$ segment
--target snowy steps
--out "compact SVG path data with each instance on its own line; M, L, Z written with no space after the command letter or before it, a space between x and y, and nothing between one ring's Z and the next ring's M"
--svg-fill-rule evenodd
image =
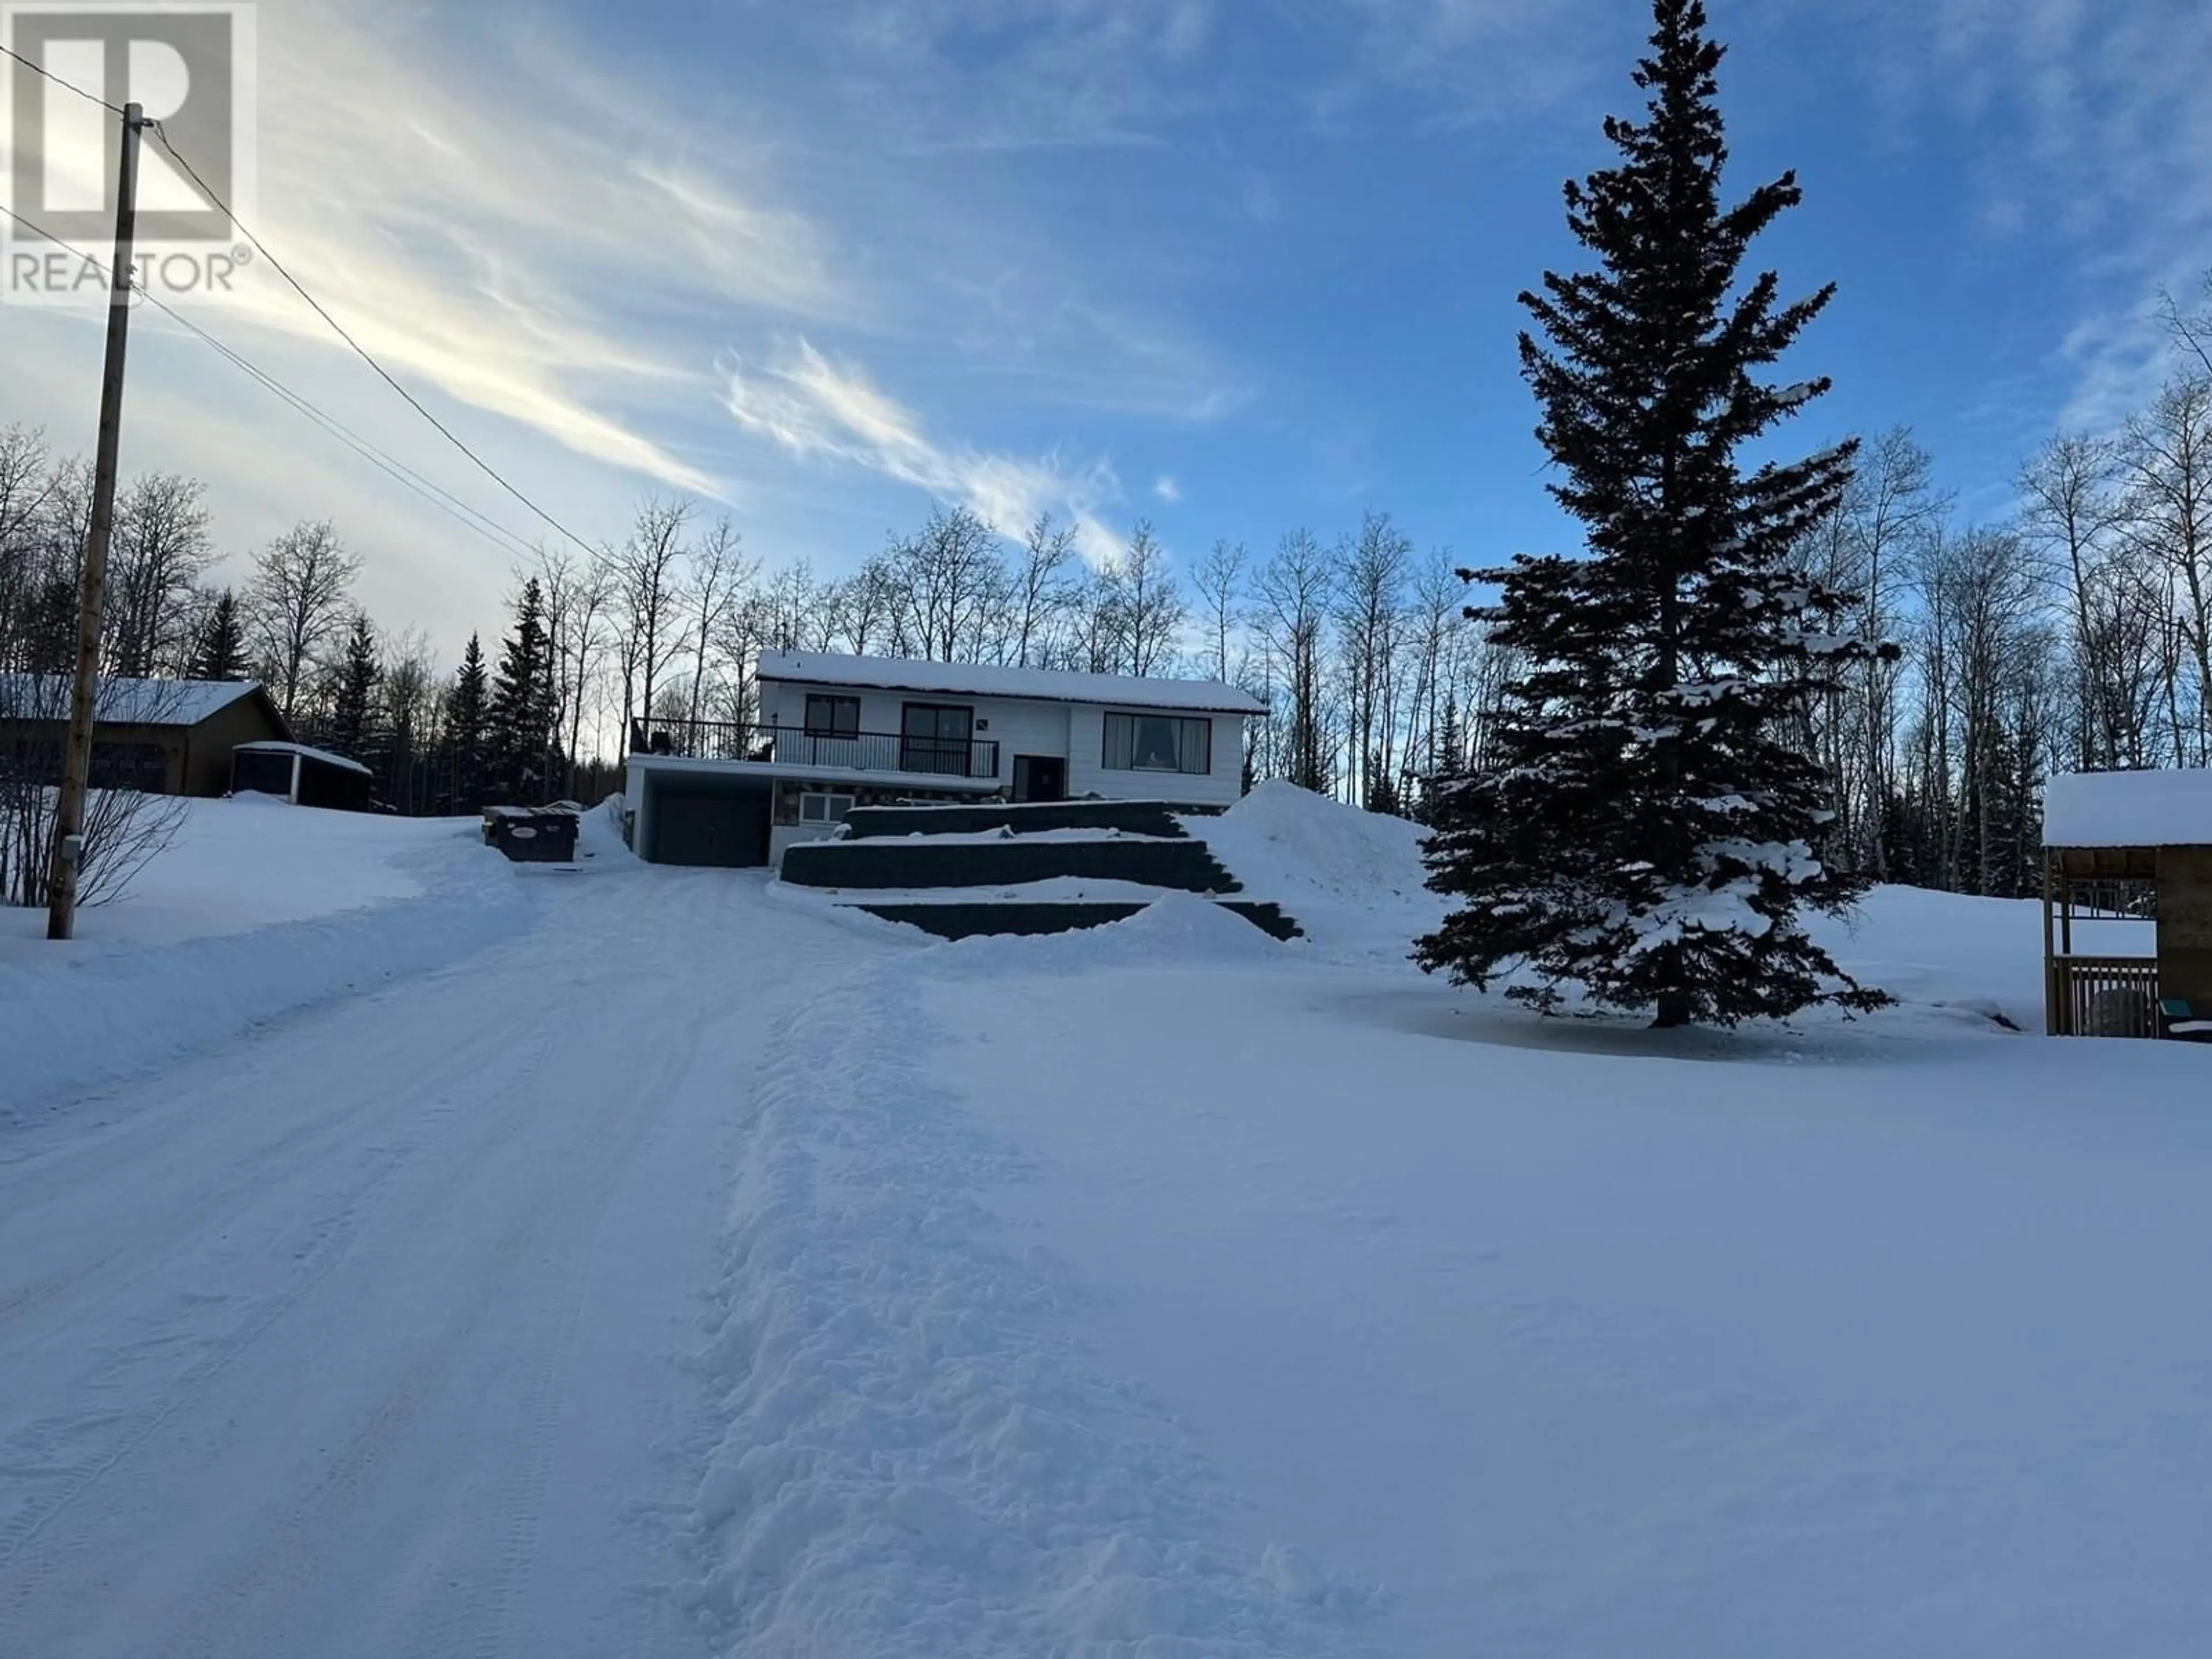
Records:
M890 904L860 902L853 907L881 919L915 926L940 939L954 940L979 936L1040 936L1083 931L1130 919L1147 908L1145 903L1131 902L1005 902L945 900L936 902ZM1303 937L1299 926L1274 902L1224 899L1212 901L1217 907L1237 915L1279 941Z
M946 939L987 934L1042 935L1091 928L1127 919L1146 908L1142 897L1030 899L986 897L978 890L1005 890L1063 880L1109 882L1200 896L1225 908L1279 940L1300 936L1301 929L1277 904L1231 898L1243 889L1202 841L1190 836L1178 811L1163 803L1091 800L1039 804L855 808L839 838L793 846L784 854L781 878L787 884L846 892L898 892L897 902L846 901L874 915L913 925Z

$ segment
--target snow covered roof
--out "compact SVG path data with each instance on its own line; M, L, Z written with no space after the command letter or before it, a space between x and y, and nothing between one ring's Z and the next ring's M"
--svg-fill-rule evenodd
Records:
M2212 845L2212 769L2172 769L2059 775L2049 780L2045 796L2044 842L2046 847L2071 848Z
M162 726L187 726L198 724L260 689L257 682L119 678L108 678L100 681L94 717L101 722ZM15 718L66 718L71 691L71 679L63 675L11 675L0 678L0 715Z
M778 653L763 654L756 670L761 680L955 695L1119 705L1140 708L1249 715L1266 714L1266 706L1248 694L1220 682L1128 677L985 665L966 665L817 653Z
M343 769L365 775L373 776L372 769L362 763L333 752L293 742L273 740L258 740L237 744L236 750L243 751L290 754Z

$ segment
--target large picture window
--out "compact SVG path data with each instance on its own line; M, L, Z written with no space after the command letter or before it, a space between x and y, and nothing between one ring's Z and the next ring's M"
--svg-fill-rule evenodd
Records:
M805 732L814 737L854 737L860 732L860 700L856 696L809 694L805 702Z
M1212 722L1206 719L1155 714L1108 712L1104 716L1103 766L1107 770L1163 772L1200 775L1210 773Z

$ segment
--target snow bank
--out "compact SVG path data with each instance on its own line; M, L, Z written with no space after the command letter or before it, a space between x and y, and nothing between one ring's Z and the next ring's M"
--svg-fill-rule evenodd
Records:
M152 945L315 917L370 904L419 897L424 890L420 874L406 866L407 855L448 837L452 825L424 821L294 808L270 796L250 795L230 799L191 801L173 842L144 867L120 897L82 910L72 950L82 953ZM0 963L43 964L54 955L44 936L44 912L0 911Z
M579 867L599 872L642 871L647 867L623 839L623 826L625 802L619 791L606 797L599 806L580 812L577 851Z
M1447 911L1444 901L1426 890L1419 848L1427 831L1408 820L1356 809L1280 781L1265 782L1219 817L1188 818L1184 827L1206 843L1254 900L1278 902L1305 930L1315 946L1329 954L1405 959L1413 939L1435 928Z
M1167 891L1149 897L1146 908L1122 921L1099 927L1043 936L977 936L945 945L939 952L941 971L958 975L1084 973L1117 966L1169 963L1269 966L1280 961L1285 945L1228 908L1186 892Z
M699 1489L694 1520L707 1572L690 1594L735 1652L865 1659L1020 1659L1055 1653L1172 1659L1281 1659L1342 1652L1341 1627L1364 1602L1291 1553L1233 1542L1231 1506L1158 1401L1101 1370L1071 1328L1082 1297L1048 1257L994 1226L978 1195L1024 1170L1002 1145L969 1125L921 1070L931 1038L916 994L961 953L919 951L853 979L794 1018L768 1057L734 1213L720 1329L706 1357L727 1411L727 1430Z
M530 909L514 867L483 845L474 821L422 821L321 811L243 800L195 803L178 840L118 902L83 912L78 940L57 947L43 939L43 913L0 911L0 1118L16 1118L216 1042L259 1022L404 974L430 970L522 928Z

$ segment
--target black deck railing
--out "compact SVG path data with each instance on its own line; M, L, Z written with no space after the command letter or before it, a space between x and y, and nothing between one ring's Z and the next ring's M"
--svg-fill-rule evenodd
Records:
M1000 747L995 740L963 740L866 732L830 734L786 726L705 720L674 720L631 723L631 752L689 758L762 763L799 768L931 775L975 780L997 778Z

